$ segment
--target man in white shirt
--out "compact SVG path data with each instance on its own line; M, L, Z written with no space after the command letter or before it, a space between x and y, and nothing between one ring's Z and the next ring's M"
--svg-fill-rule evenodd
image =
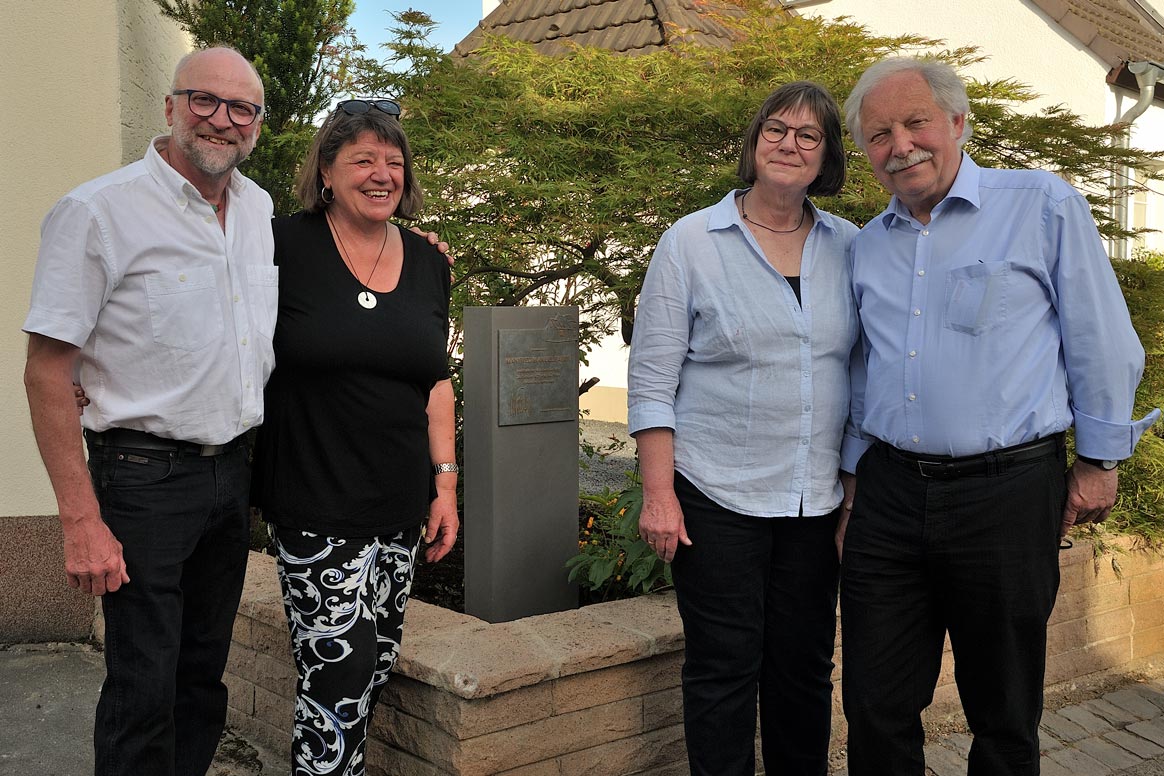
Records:
M82 185L61 199L45 218L26 331L30 336L25 378L35 435L58 502L68 583L103 599L107 675L98 705L94 736L96 772L100 776L206 774L225 723L226 690L221 681L247 560L249 469L243 434L263 420L263 387L273 366L272 339L277 299L269 195L235 169L253 149L262 123L263 84L253 67L236 50L217 48L193 52L179 63L164 111L173 134L155 138L142 160ZM81 420L90 456L86 465L71 383L79 377L91 401Z

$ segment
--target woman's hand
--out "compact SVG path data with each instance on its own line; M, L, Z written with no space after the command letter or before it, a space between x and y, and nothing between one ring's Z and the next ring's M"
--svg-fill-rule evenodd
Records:
M459 528L459 519L457 511L455 491L452 495L440 494L431 502L429 514L424 533L424 540L427 545L424 555L426 562L438 562L451 550L455 542Z
M679 544L690 546L692 543L686 532L683 513L673 488L662 489L658 492L644 492L644 500L639 522L639 534L664 562L671 562Z

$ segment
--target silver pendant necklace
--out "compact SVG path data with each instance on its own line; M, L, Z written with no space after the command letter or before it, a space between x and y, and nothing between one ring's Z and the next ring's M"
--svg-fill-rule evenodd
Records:
M370 290L367 284L359 278L353 263L348 257L348 253L338 229L330 214L325 211L325 216L340 245L343 260L363 289L357 296L357 302L361 307L370 310L376 307L378 302L377 297ZM372 270L369 274L368 282L370 282L380 262L386 244L388 233L388 224L384 223L384 235L377 258Z

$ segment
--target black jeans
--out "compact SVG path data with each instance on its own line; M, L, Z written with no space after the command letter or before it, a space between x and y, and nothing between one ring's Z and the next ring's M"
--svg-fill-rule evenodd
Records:
M846 533L841 580L843 703L849 727L848 764L850 776L921 776L924 772L922 710L931 703L940 668L945 634L949 633L955 660L955 680L974 739L969 756L968 776L1002 776L1039 774L1038 726L1042 711L1046 626L1058 589L1058 531L1065 500L1065 453L1061 450L993 476L971 476L950 480L928 479L888 455L884 447L876 445L860 460L855 505Z
M783 776L825 776L831 724L831 701L838 567L834 539L837 516L763 518L737 514L711 501L678 472L674 482L692 547L680 546L671 565L686 642L682 682L686 744L692 776L752 776L755 772L756 704L759 697L762 752L766 773Z
M90 445L90 470L104 520L123 547L130 582L104 597L106 675L97 709L94 735L96 776L203 776L210 766L225 723L227 692L221 681L246 568L249 543L248 495L250 474L245 445L211 458L174 452Z

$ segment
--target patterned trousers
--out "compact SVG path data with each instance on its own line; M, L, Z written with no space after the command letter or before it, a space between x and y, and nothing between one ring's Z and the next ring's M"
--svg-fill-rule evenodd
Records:
M421 529L419 525L388 538L337 538L290 530L274 529L278 570L291 635L293 655L298 671L291 758L293 776L360 776L365 773L365 745L369 718L399 654L405 608L409 597Z

